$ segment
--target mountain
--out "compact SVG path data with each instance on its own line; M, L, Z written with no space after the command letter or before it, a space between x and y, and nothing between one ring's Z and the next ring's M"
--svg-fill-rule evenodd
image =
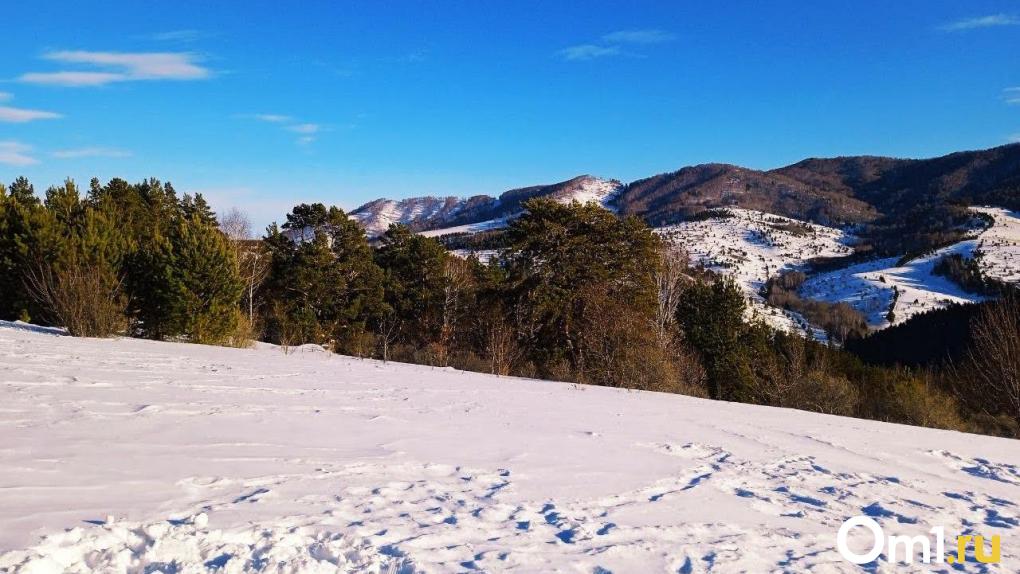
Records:
M777 214L827 225L863 222L873 220L878 214L872 206L847 194L825 189L775 171L766 172L725 164L705 164L680 169L674 172L657 175L630 183L622 191L616 203L619 213L640 216L654 226L658 226L677 222L706 209L725 207L736 207Z
M813 158L770 171L762 171L724 164L709 164L694 166L632 182L623 189L616 203L620 213L638 215L653 225L672 223L706 209L732 206L762 211L828 225L839 225L879 221L884 216L894 218L921 207L951 204L992 204L1010 208L1020 207L1020 143L987 150L960 152L932 159L917 160L864 156L823 159Z
M521 211L521 202L533 197L549 197L559 200L594 200L622 214L639 216L653 226L670 225L712 208L735 207L771 213L829 226L868 224L897 241L879 238L874 242L887 252L921 249L953 240L952 227L965 224L967 215L953 207L966 204L984 204L1020 209L1020 143L985 150L960 152L929 159L904 159L870 156L810 158L785 167L765 171L718 163L689 166L672 172L655 175L626 184L585 175L559 183L512 189L495 198L484 194L464 199L455 198L417 197L398 201L379 199L357 208L350 214L362 222L370 236L380 235L391 223L403 223L418 231L431 231L434 236L448 227L462 233L498 227Z
M397 201L385 199L374 200L352 211L349 215L361 222L369 236L379 236L394 222L407 225L416 231L432 231L486 222L505 221L519 214L522 210L521 204L530 198L545 197L564 202L575 200L582 202L594 201L608 206L615 195L622 187L621 182L583 175L558 183L532 186L508 190L496 198L484 195L474 196L466 199L426 197L415 197Z

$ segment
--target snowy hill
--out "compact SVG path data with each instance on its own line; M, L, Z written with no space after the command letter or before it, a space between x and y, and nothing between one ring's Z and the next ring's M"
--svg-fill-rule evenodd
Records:
M453 197L440 198L432 197L416 197L398 201L383 199L376 200L362 206L349 215L361 223L370 237L378 236L385 232L391 224L400 224L409 225L416 222L430 220L439 217L451 217L460 212L466 204L466 200Z
M8 326L0 331L0 572L460 572L469 570L535 572L861 572L835 552L835 533L845 518L863 514L875 518L889 535L923 535L938 524L949 534L1002 534L1003 562L980 571L1017 572L1020 537L1020 442L793 411L658 394L481 375L442 369L351 359L303 347L286 354L271 345L245 350L134 340L88 340ZM927 567L880 563L869 572L928 572Z
M620 182L583 175L557 184L535 186L510 190L495 198L487 196L476 196L468 199L423 197L411 198L399 201L380 199L364 205L351 212L351 216L361 222L370 238L382 234L392 223L400 223L434 237L456 233L470 233L503 227L522 212L521 204L526 200L537 197L546 197L565 203L576 201L583 203L594 202L609 208L613 200L622 189Z
M1020 281L1020 218L1016 213L1000 208L980 207L973 210L992 216L994 221L991 227L976 233L973 237L936 251L930 255L909 261L902 265L897 265L897 258L880 259L813 276L800 289L801 296L830 302L841 301L848 303L864 314L871 326L878 328L888 326L887 315L894 298L894 288L900 292L894 307L894 323L900 323L919 313L957 303L983 301L982 296L967 292L948 278L933 274L933 268L941 257L952 254L959 254L965 258L976 258L983 273L989 277L1009 282Z
M687 250L693 261L713 271L732 276L744 290L750 300L754 311L773 326L786 330L804 331L806 323L799 315L768 306L760 293L767 280L783 271L801 269L811 258L844 256L851 252L852 237L841 230L766 213L743 209L729 208L718 212L720 216L658 228L656 232ZM813 333L818 337L825 336L820 333Z

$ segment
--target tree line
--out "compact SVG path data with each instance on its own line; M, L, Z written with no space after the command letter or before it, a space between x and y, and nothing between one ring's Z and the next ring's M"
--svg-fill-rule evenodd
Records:
M261 238L253 238L247 217L235 210L217 217L200 195L178 195L171 184L152 180L131 184L116 178L103 185L95 179L83 195L71 180L38 196L23 177L0 191L0 317L64 326L75 336L134 336L165 340L245 346L254 338L288 347L314 343L348 355L493 373L673 393L928 426L1015 435L1020 411L978 409L957 384L930 368L871 364L845 350L774 330L749 319L745 294L732 281L691 264L682 246L662 239L637 217L619 217L598 206L531 198L502 235L498 254L488 261L455 256L440 242L395 224L375 242L342 209L313 203L295 206L281 225L272 224ZM1000 357L977 350L967 378L978 385L984 374L1008 370ZM1018 325L975 321L975 334ZM1009 385L997 390L1008 405ZM794 286L777 282L776 293Z

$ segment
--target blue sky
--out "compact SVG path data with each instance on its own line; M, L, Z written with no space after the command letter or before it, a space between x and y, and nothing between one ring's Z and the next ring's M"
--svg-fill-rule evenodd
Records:
M529 2L299 2L193 2L189 1L11 2L4 7L4 45L0 53L0 182L27 174L40 190L69 176L85 185L90 177L171 180L179 191L203 191L220 211L235 205L247 209L260 226L283 215L293 203L316 200L351 208L379 196L496 194L511 187L559 181L584 172L627 181L692 164L715 161L769 169L812 156L867 154L919 157L999 145L1020 139L1020 6L1015 2Z

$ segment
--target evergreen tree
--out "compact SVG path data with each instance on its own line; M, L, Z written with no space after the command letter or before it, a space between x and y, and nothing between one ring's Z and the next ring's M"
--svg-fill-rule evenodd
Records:
M240 315L239 304L243 283L239 275L234 251L225 236L198 216L189 218L182 217L170 224L167 236L156 238L136 260L133 294L136 300L136 308L143 332L152 338L168 338L183 337L190 341L200 343L226 343L235 333Z
M750 377L742 340L747 331L744 315L746 305L743 293L733 281L729 278L718 280L711 284L697 283L687 288L681 296L677 311L677 322L681 326L686 340L702 355L708 378L710 396L717 399L738 400L747 396L747 388L751 386Z
M185 216L190 219L196 219L203 224L213 226L218 226L217 220L215 214L200 192L193 197L188 194L184 194L181 201L181 208Z
M22 176L17 178L11 185L7 192L10 197L24 205L37 205L41 202L34 192L34 186L30 183L28 179Z
M26 321L39 316L39 307L27 292L24 282L29 255L35 247L42 229L48 225L46 214L39 201L34 195L33 188L25 178L18 178L10 188L0 195L0 318L9 320L20 319Z
M376 252L376 261L385 273L386 302L403 322L403 341L420 348L439 340L443 322L443 309L448 281L446 270L450 255L438 240L413 233L408 227L401 225L391 225L381 238L381 246Z
M507 290L513 306L522 309L526 323L519 325L521 336L540 372L549 376L560 374L565 362L572 372L585 376L587 355L595 350L586 347L585 331L591 329L595 308L609 314L619 313L653 320L656 301L656 289L652 275L659 264L658 240L644 223L633 217L621 219L596 204L578 204L564 205L548 199L532 199L525 203L526 213L511 223L508 232L509 246L502 257L508 273Z
M287 344L315 343L332 345L336 349L360 355L370 354L372 345L368 339L369 322L384 312L382 272L373 260L372 250L360 226L337 207L327 209L321 204L295 206L283 227L298 239L294 241L273 224L268 230L264 242L271 259L270 273L262 289L268 302L266 322L269 337L276 342Z

